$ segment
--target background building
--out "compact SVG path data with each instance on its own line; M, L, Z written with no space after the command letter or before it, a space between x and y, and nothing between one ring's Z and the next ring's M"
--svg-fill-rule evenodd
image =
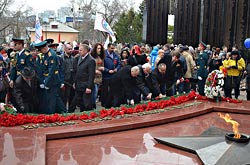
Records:
M70 42L74 41L78 41L78 33L80 32L68 26L61 23L54 21L52 21L47 24L42 25L43 33L43 38L44 40L50 38L54 39L55 44L56 43L58 43L61 41L66 41ZM35 28L33 28L28 31L30 31L30 35L31 41L32 43L35 39Z

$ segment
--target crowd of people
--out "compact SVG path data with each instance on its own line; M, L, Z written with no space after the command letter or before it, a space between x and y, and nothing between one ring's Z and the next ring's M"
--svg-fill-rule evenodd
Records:
M60 47L50 39L34 44L26 45L24 39L15 38L7 45L0 46L0 69L1 73L0 90L0 101L13 104L17 108L19 113L43 113L47 114L73 112L79 107L81 112L97 108L95 103L99 100L102 106L106 108L117 107L123 104L133 105L143 101L159 99L165 97L183 93L187 93L193 90L197 91L200 95L205 95L204 88L208 74L214 70L222 70L225 74L224 96L232 98L232 90L234 90L234 98L238 99L240 92L239 88L241 79L246 76L246 84L247 100L250 100L250 66L248 65L248 60L243 58L241 53L235 45L229 52L227 47L223 45L222 49L209 46L202 42L195 48L185 45L175 45L171 44L159 45L152 47L146 44L117 44L109 43L106 50L102 44L98 43L91 45L87 40L75 46L69 42L62 42Z

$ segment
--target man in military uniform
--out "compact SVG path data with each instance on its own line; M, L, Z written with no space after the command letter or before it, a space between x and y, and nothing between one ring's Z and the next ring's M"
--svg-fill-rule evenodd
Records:
M50 114L52 114L56 112L65 112L67 111L61 99L58 94L61 83L61 81L59 73L59 69L58 58L54 50L50 49L48 46L46 41L44 41L39 43L35 44L35 46L44 56L42 61L43 75L43 83L45 84L41 84L40 87L44 86L45 91L46 95L46 104L45 113Z
M16 51L15 55L13 52L13 57L10 58L12 58L11 61L12 66L10 76L10 87L13 88L13 85L16 79L20 74L20 73L24 68L25 67L30 67L34 69L34 64L33 59L29 52L30 51L25 50L24 47L24 39L17 38L13 38L14 46L14 50Z
M60 52L57 52L57 48L59 45L58 43L54 43L54 39L46 39L45 42L46 40L49 48L54 50L56 52L58 59L59 70L59 74L61 82L60 81L61 85L60 88L63 89L64 87L64 71L63 62L63 58L61 56Z
M199 56L198 54L197 64L197 68L198 84L198 90L199 94L204 96L205 95L204 90L205 82L208 75L207 64L208 66L208 54L205 52L204 51L206 48L206 44L202 42L199 45L198 49L200 52Z

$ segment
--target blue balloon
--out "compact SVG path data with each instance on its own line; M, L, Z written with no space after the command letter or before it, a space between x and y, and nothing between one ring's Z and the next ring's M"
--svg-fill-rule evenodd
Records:
M248 49L250 49L250 38L247 38L244 42L245 47Z

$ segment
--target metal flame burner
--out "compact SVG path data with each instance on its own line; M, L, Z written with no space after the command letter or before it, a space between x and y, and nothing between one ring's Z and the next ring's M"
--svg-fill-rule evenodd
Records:
M204 165L237 165L250 164L250 156L246 153L250 153L250 145L249 141L250 139L249 135L241 134L241 138L238 139L234 138L234 134L222 129L212 126L206 130L199 136L189 137L191 136L181 137L159 137L155 138L156 141L162 144L182 150L196 154L200 159Z
M241 143L245 143L249 142L250 138L248 135L243 134L242 133L240 138L234 138L235 134L233 133L226 133L225 138L228 140L235 142Z

